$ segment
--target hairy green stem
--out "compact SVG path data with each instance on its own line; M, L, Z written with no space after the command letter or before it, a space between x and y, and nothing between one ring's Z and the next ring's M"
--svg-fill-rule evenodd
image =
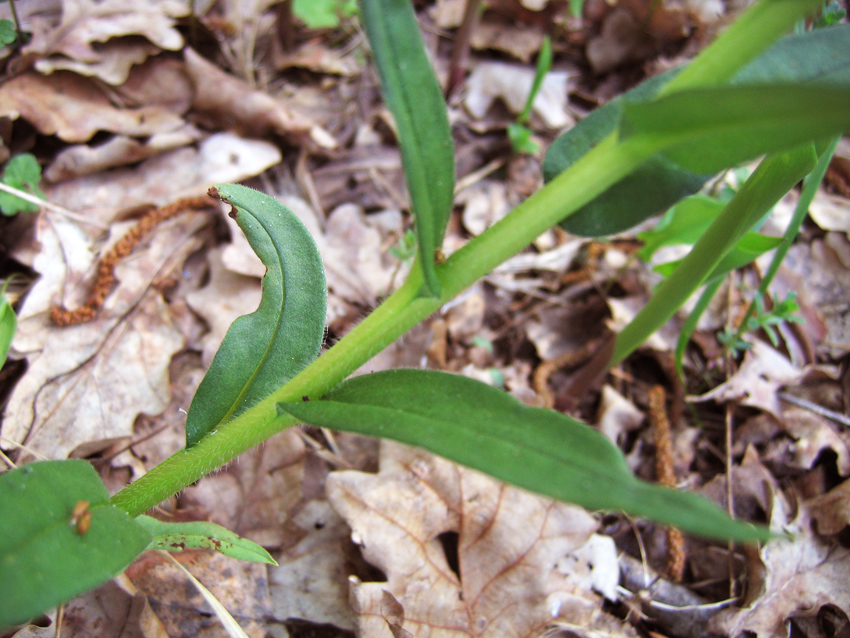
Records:
M421 269L415 268L405 283L371 314L335 345L289 382L252 408L212 432L190 448L181 450L113 497L112 502L134 516L139 515L240 454L295 423L291 417L278 415L277 403L321 397L367 361L464 289L493 270L498 265L530 244L533 240L633 170L654 151L643 144L632 142L618 143L612 135L547 186L523 203L508 216L451 256L438 270L442 294L438 299L419 296L423 285Z
M526 247L541 234L577 210L635 169L658 149L637 138L619 141L613 133L567 170L518 207L508 216L454 254L437 269L441 292L439 299L421 297L423 278L421 268L415 268L406 283L333 347L285 385L249 410L218 428L189 449L181 450L113 497L112 502L134 516L141 514L242 453L295 423L293 417L278 415L277 403L321 397L376 354L460 292ZM719 57L723 62L695 61L698 72L691 73L677 88L716 84L718 77L727 78L782 34L789 19L801 17L820 4L814 0L763 0L741 18L746 28L733 26L720 38L727 38L730 30L734 36L730 41L744 52L731 56L721 47L702 57ZM781 8L781 20L768 17L777 6Z

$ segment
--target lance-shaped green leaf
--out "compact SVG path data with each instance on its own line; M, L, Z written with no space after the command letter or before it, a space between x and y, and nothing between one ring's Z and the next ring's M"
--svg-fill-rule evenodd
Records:
M759 86L724 86L678 92L651 102L625 105L621 125L621 138L640 136L664 146L663 156L681 167L694 172L712 173L754 158L764 153L779 152L810 141L827 138L850 130L850 86L809 86L802 90L796 83Z
M470 378L433 371L400 369L355 377L319 401L279 404L279 409L314 425L388 438L429 449L440 455L527 489L592 509L619 510L646 517L702 536L750 541L769 538L768 530L730 519L718 506L696 495L642 482L634 477L620 451L600 433L578 421L551 410L528 407L502 391Z
M380 76L385 99L395 118L397 126L404 170L414 215L419 249L419 258L424 274L426 294L439 297L439 284L434 267L436 254L441 247L444 233L452 210L454 183L454 158L452 138L443 95L424 48L411 0L361 0L362 18Z
M274 198L244 186L228 184L218 186L210 192L233 207L231 214L268 270L264 277L261 303L254 313L240 317L231 325L206 375L198 388L187 415L187 447L195 444L218 425L250 408L293 377L315 359L319 352L323 338L327 295L323 265L315 242L295 214Z
M579 235L596 236L621 232L668 208L683 197L697 192L711 175L698 171L692 171L677 164L671 156L655 155L635 171L565 220L561 225L568 231ZM847 87L850 83L850 56L839 54L850 50L850 24L786 37L741 70L731 81L731 85L787 83L796 85L802 93L813 83ZM544 163L544 176L547 182L569 167L593 147L618 128L625 105L649 101L678 73L677 69L649 80L598 109L555 141L547 153Z
M130 518L125 511L109 504L107 490L90 464L82 459L33 463L0 475L0 628L21 623L118 575L146 548L151 536Z
M649 261L654 253L662 247L680 244L693 245L721 212L725 204L717 199L698 194L682 200L667 212L652 230L638 233L638 239L644 242L644 246L637 252L637 256L645 261Z
M743 267L751 263L763 254L778 247L782 242L782 238L766 236L759 233L751 232L744 235L738 242L723 258L705 278L705 282L709 282L719 277L724 277L732 271ZM655 266L654 270L665 277L669 277L684 260L680 259Z
M153 537L146 550L162 550L176 552L181 552L187 549L211 549L233 558L247 561L268 563L276 566L278 564L264 548L249 540L217 524L210 522L164 522L142 514L134 520Z

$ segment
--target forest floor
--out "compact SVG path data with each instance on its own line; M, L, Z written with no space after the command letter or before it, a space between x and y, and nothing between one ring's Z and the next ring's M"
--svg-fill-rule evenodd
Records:
M512 488L422 451L363 437L298 427L284 432L160 505L155 515L170 520L212 520L264 546L280 562L277 568L198 550L175 555L223 604L249 635L328 638L347 636L541 636L850 636L850 535L849 359L850 343L850 146L844 140L772 289L782 300L793 290L804 322L779 324L774 345L763 330L745 335L752 347L733 357L716 336L739 320L757 288L763 261L730 275L693 335L679 380L672 355L685 315L675 318L621 365L599 375L599 353L646 302L659 276L635 255L656 221L600 241L552 230L371 361L368 371L407 366L453 371L501 387L529 405L548 406L592 424L621 447L635 475L652 482L661 474L734 510L734 516L794 533L758 548L707 542L617 514L593 514ZM28 43L6 49L0 88L0 160L31 152L43 169L40 210L0 217L0 274L20 319L9 359L0 372L1 446L9 464L71 457L91 460L113 494L183 447L185 412L231 321L257 308L264 269L223 205L198 199L215 183L241 182L278 197L296 213L314 236L324 259L329 291L326 344L333 344L401 283L410 261L408 200L392 118L383 102L363 31L345 1L280 3L273 0L224 0L189 3L172 0L28 0L17 5ZM641 81L694 57L738 11L720 0L586 2L581 20L570 16L567 0L492 0L463 37L464 0L416 2L426 46L449 96L458 186L444 251L450 254L542 187L542 157L555 138L595 109ZM224 636L225 629L184 574L157 552L146 552L121 576L10 636ZM505 132L525 103L545 35L552 37L554 63L531 113L535 153L515 153ZM452 507L458 486L484 502L490 534L486 543L465 547L463 526L476 524ZM150 213L177 204L125 257L109 256L112 248ZM776 208L762 232L780 234L797 201L793 191ZM94 274L106 259L115 275L91 303ZM64 327L51 320L52 308L66 308ZM324 4L343 13L321 17ZM732 188L741 172L723 178Z

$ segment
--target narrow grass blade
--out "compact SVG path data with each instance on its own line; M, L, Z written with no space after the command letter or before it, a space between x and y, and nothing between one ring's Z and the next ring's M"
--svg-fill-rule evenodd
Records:
M107 490L90 464L82 459L33 463L0 475L0 629L24 622L42 612L99 585L123 571L147 546L151 536L130 518L125 511L109 504Z
M233 558L247 561L268 563L276 566L278 564L265 549L253 542L217 524L205 521L197 522L165 522L143 515L134 520L153 537L146 549L180 552L186 549L211 549Z
M355 377L320 401L278 404L280 410L315 425L387 438L426 448L440 455L527 489L592 509L619 510L671 525L701 536L749 541L767 539L770 535L766 529L731 520L719 507L696 495L642 482L634 477L620 451L601 434L582 423L554 411L528 407L502 391L470 378L433 371L400 369Z
M361 0L362 18L381 79L385 99L396 120L404 169L414 214L419 248L419 260L424 274L426 294L433 297L439 296L439 284L434 267L436 254L441 245L453 204L454 177L454 156L452 138L442 91L426 54L411 0Z
M768 210L816 165L816 157L813 145L809 144L789 152L766 157L675 270L657 289L648 303L618 336L612 365L622 360L672 317L682 305L708 278L725 256Z
M240 317L232 324L193 400L187 416L187 446L193 445L220 424L250 408L293 377L315 359L319 352L323 338L327 295L323 265L315 242L295 214L274 198L243 186L229 184L216 187L214 194L233 207L231 214L245 233L250 244L267 268L263 281L263 293L260 305L254 313Z

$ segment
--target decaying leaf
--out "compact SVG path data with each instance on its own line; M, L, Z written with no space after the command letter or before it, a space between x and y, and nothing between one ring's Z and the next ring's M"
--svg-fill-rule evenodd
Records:
M34 21L32 41L24 48L24 53L41 57L34 63L37 70L48 75L58 70L70 70L84 76L96 76L109 84L120 85L125 81L132 66L144 62L149 56L158 54L162 49L176 51L183 47L183 38L175 27L175 19L188 13L187 4L171 0L100 0L62 0L62 20L57 26L43 19Z
M293 521L306 535L296 546L286 551L278 559L281 566L269 569L269 583L274 617L284 620L288 618L304 618L316 623L327 623L346 630L355 630L355 619L348 603L347 570L349 562L343 546L349 531L343 520L333 510L326 501L310 501L295 516Z
M758 408L779 417L782 413L782 405L776 394L781 386L792 383L799 378L800 372L788 359L764 342L755 341L752 348L745 354L744 360L736 374L723 384L694 400L702 401L713 400L721 402L728 401L737 401L742 404Z
M786 508L777 499L772 524L775 529L791 532L794 538L773 540L760 549L758 558L764 569L751 575L745 604L742 609L731 609L720 611L711 622L710 629L728 636L739 636L746 632L758 638L787 638L787 622L795 616L811 616L817 614L821 608L828 605L837 608L846 614L850 612L850 584L846 576L850 571L850 551L838 544L823 540L813 533L808 512L803 508L796 520L785 524Z
M483 118L494 100L502 99L512 113L520 114L530 93L535 74L534 69L527 66L508 64L500 62L485 62L477 65L468 78L468 90L464 103L466 107L473 116L479 119ZM566 107L569 72L557 71L546 74L540 90L533 103L532 113L539 117L548 128L559 129L575 123L574 119L568 114Z
M335 148L337 144L333 137L321 127L296 114L281 101L264 92L252 89L243 81L223 71L189 48L185 48L184 55L187 71L195 87L193 108L216 128L237 128L246 135L260 137L271 132L281 135L307 136L313 143L325 148Z
M15 120L22 118L28 121L40 132L46 135L55 135L67 142L87 142L97 131L105 131L137 137L143 137L178 129L184 124L183 119L175 113L158 105L118 108L111 101L106 91L93 80L67 71L59 71L50 76L44 76L36 72L29 71L12 78L0 87L0 115Z
M165 408L170 398L168 371L171 358L185 343L155 285L157 281L169 275L198 246L191 238L206 221L204 214L192 213L170 221L134 259L119 264L115 272L120 285L108 298L98 318L90 323L60 329L49 323L47 309L61 300L61 290L86 291L85 276L95 256L86 248L88 241L72 223L41 217L36 230L43 249L33 264L43 275L20 312L21 320L13 345L17 353L28 358L30 367L11 395L4 422L4 437L27 444L48 458L62 459L83 443L99 450L116 438L131 436L135 418L139 413L156 414ZM127 224L114 225L113 242L127 230ZM74 255L70 263L65 255Z
M850 523L850 480L846 480L828 492L807 502L808 509L813 520L817 522L817 532L824 535L837 534Z
M376 475L351 471L332 473L327 482L328 499L352 528L352 539L361 546L365 558L386 575L386 582L351 581L351 595L361 635L373 637L392 635L389 621L414 636L501 636L536 636L556 622L599 627L612 620L600 610L602 599L593 589L614 597L618 573L615 550L611 541L593 535L597 523L583 510L529 494L427 453L390 442L382 442L380 473ZM400 606L387 619L386 591ZM626 625L610 635L634 635Z

